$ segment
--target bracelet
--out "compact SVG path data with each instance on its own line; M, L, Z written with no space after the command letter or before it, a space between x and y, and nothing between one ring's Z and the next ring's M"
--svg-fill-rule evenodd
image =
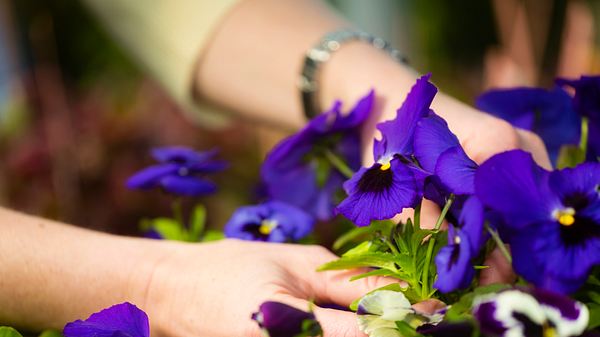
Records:
M321 111L316 95L318 88L318 84L316 77L320 65L330 59L332 53L338 50L342 44L352 41L364 41L381 50L386 52L396 61L404 64L408 64L407 60L399 51L395 49L386 41L380 38L365 32L348 29L343 29L328 33L323 37L319 43L312 48L306 53L300 79L298 86L301 92L301 98L304 111L306 118L310 120L319 114Z

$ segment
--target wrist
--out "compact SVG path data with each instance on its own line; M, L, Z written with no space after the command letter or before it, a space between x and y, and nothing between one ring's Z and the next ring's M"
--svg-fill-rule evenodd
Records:
M144 240L140 244L140 250L144 252L136 265L135 269L131 270L131 283L128 288L132 302L146 312L148 316L152 335L158 337L171 335L170 309L166 304L168 289L166 282L169 274L173 276L177 275L168 268L171 264L170 262L178 252L183 244L175 242L159 240Z

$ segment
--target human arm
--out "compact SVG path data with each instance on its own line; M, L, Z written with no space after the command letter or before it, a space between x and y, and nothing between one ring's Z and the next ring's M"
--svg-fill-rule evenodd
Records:
M122 237L82 229L0 208L0 323L34 331L49 327L59 329L67 322L88 317L92 313L120 302L130 301L148 313L153 337L170 336L242 336L259 337L260 332L249 316L263 302L269 300L280 301L307 311L309 298L321 303L335 303L345 306L367 292L392 281L381 278L372 278L350 283L347 279L355 273L334 272L320 273L315 271L317 266L334 258L332 254L321 247L258 243L229 240L205 244L188 244L176 242ZM317 307L315 313L324 328L325 336L360 336L352 313Z

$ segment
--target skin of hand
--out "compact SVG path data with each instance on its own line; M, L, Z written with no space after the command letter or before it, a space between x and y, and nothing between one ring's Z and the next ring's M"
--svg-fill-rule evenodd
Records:
M145 306L151 318L157 322L157 328L153 332L153 336L241 336L258 337L262 336L257 324L250 320L250 315L266 300L285 303L305 311L309 308L308 298L318 303L334 303L345 306L370 291L385 285L399 281L380 277L371 277L351 282L349 278L365 271L317 272L316 268L324 263L336 259L334 255L323 247L225 240L220 242L196 245L190 244L178 244L157 266L150 278ZM325 337L337 337L366 336L357 329L355 313L313 306L314 312L324 331Z

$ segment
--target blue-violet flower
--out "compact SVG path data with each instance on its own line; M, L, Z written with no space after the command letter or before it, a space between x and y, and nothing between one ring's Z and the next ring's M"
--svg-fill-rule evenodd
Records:
M351 170L358 170L361 164L360 149L360 128L373 109L375 95L372 90L364 97L345 115L341 110L341 102L336 102L330 110L312 119L302 130L279 143L267 156L261 168L261 176L266 186L268 196L272 199L283 201L296 206L305 210L320 220L328 220L334 216L334 207L337 203L336 193L340 192L345 178L343 174L333 167L327 157L333 154L340 157Z
M303 311L280 302L268 301L261 304L258 312L252 313L252 319L257 322L260 328L267 333L269 337L293 337L297 335L319 336L322 334L320 326L313 313Z
M79 320L66 324L63 331L65 337L150 337L149 321L146 313L131 303L127 302L115 305L101 311L93 314L87 320Z
M315 220L309 214L294 206L278 201L271 201L258 205L241 207L236 210L225 226L224 231L226 237L252 241L284 242L300 240L310 234L314 226Z
M509 232L513 233L508 239L513 255L513 265L516 271L527 280L540 287L566 293L574 292L585 282L592 267L600 263L600 163L585 163L576 167L548 172L536 164L530 154L520 150L513 150L496 155L484 163L477 171L475 181L476 193L481 202L502 218L502 226L506 226Z
M198 152L186 147L174 146L176 147L166 147L156 148L152 150L152 155L160 164L151 166L137 173L128 179L126 184L128 188L137 189L148 189L159 187L168 192L176 195L189 196L198 196L212 193L216 191L215 184L202 178L204 174L217 172L226 168L227 164L222 161L213 160L216 150L204 152Z

